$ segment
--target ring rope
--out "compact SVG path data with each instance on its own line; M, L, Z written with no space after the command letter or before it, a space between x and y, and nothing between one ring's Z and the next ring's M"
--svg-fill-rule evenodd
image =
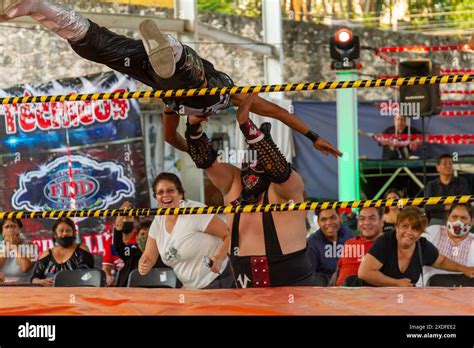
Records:
M469 116L474 116L474 110L445 110L447 111L442 111L440 114L441 117L450 117Z
M390 87L397 86L432 85L437 84L460 83L467 83L474 82L474 74L466 74L462 75L448 75L430 76L393 78L369 80L335 81L282 84L275 85L236 86L231 88L227 87L222 87L191 89L167 90L156 90L125 92L97 93L93 94L80 94L37 96L10 97L0 98L0 104L22 104L33 103L91 101L96 100L131 99L154 98L163 98L205 96L224 94L247 94L275 92L307 91L314 90L326 90L356 88Z
M461 145L474 144L474 134L430 134L425 136L425 143L430 144L438 144L453 145L451 144ZM399 134L379 133L370 134L376 141L388 140L392 140L397 142L401 145L401 143L405 143L407 145L414 141L422 142L423 138L423 134Z
M403 46L381 47L375 51L386 53L414 52L420 52L424 53L429 52L435 52L442 51L440 52L451 51L455 51L459 50L469 52L473 51L470 49L468 44L461 44L457 45L449 45L427 46L421 46L423 45L415 46Z
M459 94L470 95L474 94L474 90L441 90L441 94Z
M282 204L223 206L172 208L144 209L146 208L95 210L61 211L55 211L41 212L37 211L29 212L0 212L0 219L31 219L71 217L93 217L138 216L189 215L216 214L243 213L268 212L305 211L331 209L339 209L375 207L385 207L396 206L400 207L409 206L443 205L460 204L465 204L474 202L474 195L464 195L462 196L426 197L412 198L388 199L350 201L339 201L307 202L299 203L289 202Z

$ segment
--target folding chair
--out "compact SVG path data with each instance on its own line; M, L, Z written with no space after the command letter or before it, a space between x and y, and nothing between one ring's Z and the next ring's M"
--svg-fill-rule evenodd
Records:
M365 286L364 281L354 275L353 275L346 277L341 286L350 287L356 287Z
M57 273L54 279L54 287L104 287L106 284L106 279L105 272L101 270L95 269L83 269L79 270L67 270L61 271Z
M319 287L326 287L329 285L329 281L327 276L325 274L321 273L314 273L314 286Z
M130 274L128 280L127 287L157 288L176 288L178 281L176 275L172 269L156 268L152 268L149 273L143 276L139 274L138 269L133 270Z
M427 283L427 286L448 287L474 287L474 278L469 278L462 274L437 274L430 277Z

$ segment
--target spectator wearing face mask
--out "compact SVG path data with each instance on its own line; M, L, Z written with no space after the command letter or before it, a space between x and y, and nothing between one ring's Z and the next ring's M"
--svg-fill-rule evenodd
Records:
M75 270L83 267L94 268L94 259L92 255L85 244L79 244L75 242L77 233L76 227L73 221L68 218L64 217L58 219L53 226L53 237L54 247L43 252L36 264L32 278L32 283L47 286L53 285L55 275L59 272L65 270Z
M114 241L113 238L107 238L104 243L104 252L102 260L102 268L106 275L107 286L114 286L118 284L120 277L122 284L126 278L122 278L125 276L120 276L121 272L124 267L124 260L120 257L118 252L113 245ZM136 218L132 216L120 216L116 218L114 225L114 234L118 231L118 237L114 239L117 243L119 238L125 245L136 248L137 246L135 226ZM124 202L119 209L128 209L132 208L132 204L129 202Z
M429 241L436 246L440 254L464 266L474 266L474 235L470 233L473 215L472 208L466 205L452 205L447 214L446 225L433 225L427 228L423 236ZM452 274L456 273L430 267L424 267L424 278L425 282L432 276L436 274Z
M123 240L121 231L114 229L113 245L114 249L123 261L124 265L120 272L118 281L116 286L123 287L127 286L129 276L132 271L138 268L138 262L145 248L148 237L149 230L152 223L150 220L143 220L137 225L136 232L136 244L126 244ZM154 267L155 268L171 268L164 264L160 257Z

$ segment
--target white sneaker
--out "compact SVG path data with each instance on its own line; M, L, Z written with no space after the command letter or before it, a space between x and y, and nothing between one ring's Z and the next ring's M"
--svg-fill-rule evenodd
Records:
M153 20L146 20L141 23L139 28L145 48L149 57L149 59L154 70L161 78L167 79L172 77L175 72L175 63L173 50L169 42L165 38Z

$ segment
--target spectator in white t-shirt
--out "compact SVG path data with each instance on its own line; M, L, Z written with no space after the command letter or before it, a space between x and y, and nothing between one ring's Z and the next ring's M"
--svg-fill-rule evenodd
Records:
M427 228L424 235L429 241L437 247L439 253L462 265L469 266L474 266L474 235L470 232L472 224L473 216L472 208L467 205L453 205L448 212L446 225L432 225ZM451 274L455 273L424 266L424 275L425 283L432 276L436 274Z
M230 241L228 228L223 220L217 216L209 214L210 215L178 215L156 216L150 228L145 250L139 262L139 272L143 275L149 272L160 255L164 263L173 269L179 280L183 283L183 287L189 289L218 288L228 288L233 287L234 282L227 256ZM161 208L171 208L195 206L205 206L201 203L185 199L184 192L180 179L173 173L161 173L154 179L153 188L156 199ZM212 266L206 265L205 257L212 261Z

